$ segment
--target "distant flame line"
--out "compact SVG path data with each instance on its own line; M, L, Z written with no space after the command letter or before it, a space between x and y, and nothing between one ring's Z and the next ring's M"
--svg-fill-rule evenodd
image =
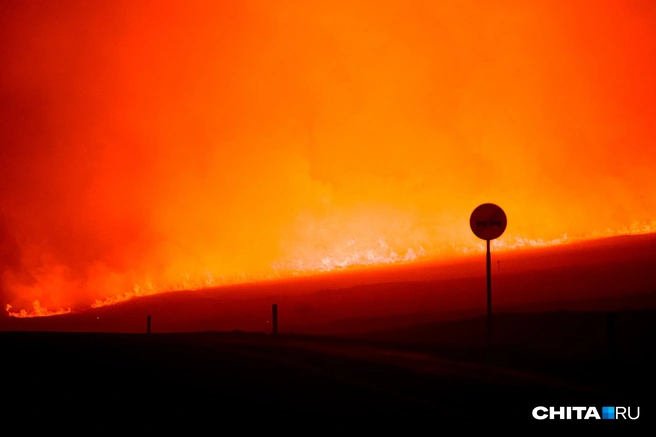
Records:
M443 245L442 249L426 250L421 246L417 249L409 248L403 256L388 247L384 240L379 239L379 249L372 248L355 252L339 258L332 256L324 256L308 263L301 260L273 263L272 273L246 275L230 280L224 278L220 275L213 275L209 270L196 277L185 274L180 282L163 285L157 285L147 281L144 285L135 284L132 290L103 300L95 300L89 308L97 308L126 302L135 298L175 291L195 291L208 288L298 276L308 276L313 274L338 271L358 267L369 267L383 265L406 264L436 256L446 249L465 255L483 252L485 248L485 243ZM517 237L509 240L502 238L492 241L492 249L502 252L527 248L541 248L562 245L614 236L650 234L656 232L656 220L650 223L637 223L614 231L610 229L595 232L583 237L570 237L567 233L553 240L532 239ZM84 309L73 311L69 308L52 311L42 307L39 300L34 300L32 312L22 309L16 312L11 305L7 304L5 309L9 316L16 318L48 317L86 310ZM218 282L214 276L222 277ZM388 250L385 254L380 251Z

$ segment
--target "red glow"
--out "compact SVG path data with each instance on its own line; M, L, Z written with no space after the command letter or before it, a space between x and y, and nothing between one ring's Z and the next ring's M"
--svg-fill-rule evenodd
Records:
M0 27L0 128L4 139L0 157L0 242L2 249L2 303L14 317L51 315L45 308L85 308L168 290L195 288L360 266L414 261L429 256L448 258L483 248L469 228L469 214L479 203L497 202L508 214L508 229L494 249L549 245L606 235L652 232L656 226L656 133L653 112L656 102L656 8L653 1L552 2L472 2L366 1L252 1L163 2L7 2Z

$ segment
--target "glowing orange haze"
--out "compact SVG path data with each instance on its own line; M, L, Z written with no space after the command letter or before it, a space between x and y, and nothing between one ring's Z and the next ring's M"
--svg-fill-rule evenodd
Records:
M481 248L467 225L470 212L480 203L492 201L503 206L510 220L502 245L559 243L571 238L654 229L656 214L656 4L652 1L576 1L369 1L361 0L164 2L131 1L54 3L44 2L4 2L0 12L0 123L2 132L0 230L3 281L1 297L10 313L24 308L36 315L49 315L47 308L83 308L118 295L130 297L166 289L196 287L359 265L406 261L429 255L447 256Z

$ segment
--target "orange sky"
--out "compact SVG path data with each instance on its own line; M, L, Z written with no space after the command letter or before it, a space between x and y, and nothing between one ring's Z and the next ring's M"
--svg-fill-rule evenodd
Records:
M548 240L606 230L617 231L636 222L656 226L656 29L656 4L652 1L571 1L425 1L307 0L50 2L9 0L0 4L0 178L0 231L2 282L0 303L29 309L35 299L48 308L86 305L139 287L185 285L185 277L213 285L246 275L245 280L296 269L314 270L437 253L446 256L478 243L468 227L470 213L479 203L496 202L504 208L510 221L503 240L511 244L519 239Z

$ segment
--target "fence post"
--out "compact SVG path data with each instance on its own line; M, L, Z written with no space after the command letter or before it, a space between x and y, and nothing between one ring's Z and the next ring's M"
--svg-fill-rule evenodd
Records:
M274 336L278 334L278 305L273 303L272 308L272 332Z

